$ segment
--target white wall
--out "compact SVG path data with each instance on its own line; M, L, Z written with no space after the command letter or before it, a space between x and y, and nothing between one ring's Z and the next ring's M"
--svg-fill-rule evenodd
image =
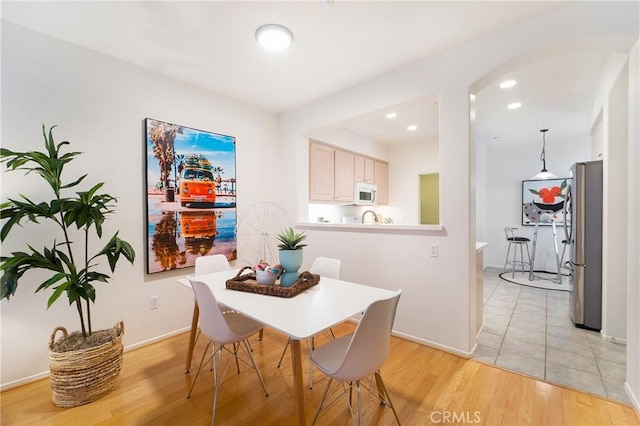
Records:
M603 296L602 336L625 341L626 335L627 227L627 189L628 175L627 171L628 153L628 119L628 68L625 63L610 90L603 108L603 166L604 172L603 201L605 208L603 214Z
M420 224L420 183L419 174L440 173L439 142L435 140L428 143L423 142L410 144L392 145L390 149L389 174L389 204L398 210L396 223L414 225Z
M423 325L418 338L443 344L462 352L472 352L475 334L470 319L471 307L476 302L470 289L475 283L475 161L475 153L469 140L469 87L503 64L530 55L541 57L552 51L578 44L585 48L584 40L628 31L622 24L628 16L626 9L634 10L629 4L617 3L616 7L603 3L580 2L570 4L516 26L433 56L414 64L283 114L281 121L281 134L287 164L297 164L297 178L285 182L286 204L299 220L305 221L308 201L308 149L304 135L315 129L438 91L440 95L440 146L441 222L446 229L442 234L426 235L398 246L394 245L393 250L418 253L431 244L439 244L440 256L437 263L425 263L422 284L413 294L404 294L399 306L400 313L406 308L413 319ZM380 238L380 243L363 245L355 240L351 243L363 247L361 251L345 251L345 274L355 276L361 272L349 265L362 265L364 259L378 251L386 251L385 239ZM384 271L387 265L367 263L368 284L379 286L389 285ZM393 277L396 288L412 278L414 265L399 264ZM317 238L334 238L331 233ZM532 158L537 158L540 152L537 148ZM331 240L319 243L329 247ZM415 299L423 302L418 306L414 304Z
M640 215L640 59L640 43L636 43L629 57L628 68L629 81L628 88L629 100L628 147L629 151L628 164L628 223L627 282L626 312L627 316L627 348L626 389L640 417L640 362L633 362L640 359L640 223L638 219Z
M117 269L110 284L97 283L97 303L92 311L94 329L111 327L121 318L125 323L124 345L129 348L190 327L193 299L188 290L176 284L175 279L194 270L190 269L151 275L145 275L144 182L144 159L143 119L149 117L187 126L235 136L237 144L238 211L252 202L277 197L271 189L280 185L281 173L273 173L272 164L278 164L278 120L277 116L114 59L2 21L2 146L14 150L42 149L41 124L60 125L55 131L57 140L71 140L73 149L85 152L70 173L88 173L90 182L106 181L105 190L119 197L117 211L106 227L105 233L119 228L121 237L131 242L137 254L135 266L124 263ZM46 373L48 369L47 343L54 327L63 326L72 331L79 328L76 312L63 299L46 311L46 300L51 293L34 293L37 274L31 279L26 274L15 296L1 302L2 358L1 381L3 388ZM29 195L42 193L42 185L36 176L25 178L19 173L2 173L2 198L16 195L18 191ZM55 236L29 230L18 230L2 244L3 253L24 249L24 242L52 241ZM159 296L159 309L149 311L150 296Z

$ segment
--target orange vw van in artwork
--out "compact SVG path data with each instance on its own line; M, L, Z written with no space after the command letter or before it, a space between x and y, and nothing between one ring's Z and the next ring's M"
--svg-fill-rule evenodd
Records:
M211 170L198 167L191 167L187 165L183 169L180 176L180 184L179 188L180 194L180 201L182 206L194 206L195 204L208 205L212 207L215 202L216 196L215 180Z

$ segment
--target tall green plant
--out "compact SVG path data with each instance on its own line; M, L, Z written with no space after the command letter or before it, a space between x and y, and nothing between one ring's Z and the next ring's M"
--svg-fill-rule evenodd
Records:
M19 281L27 271L38 269L50 271L50 276L36 288L35 292L50 288L54 290L47 303L47 309L65 292L70 305L75 305L79 316L82 335L87 338L92 333L90 304L95 302L96 294L93 282L108 282L110 276L95 270L101 258L106 258L113 273L121 255L133 265L135 252L129 243L119 238L117 231L102 249L93 255L89 254L89 241L92 236L102 239L102 226L107 216L114 212L116 198L108 194L96 193L105 183L98 183L86 191L79 191L70 196L65 195L67 191L78 186L86 178L86 174L70 182L63 181L63 168L81 153L77 152L62 153L60 148L71 143L65 141L55 144L52 132L56 126L52 126L48 132L43 124L42 129L46 151L15 152L5 148L0 148L0 161L6 163L7 171L24 170L25 174L34 173L39 174L52 190L54 197L49 201L34 202L23 194L19 194L19 199L10 199L0 204L0 218L5 222L0 232L1 242L6 239L15 225L49 223L55 223L62 233L62 238L39 250L29 243L27 252L19 251L0 258L1 282L1 299L8 299L15 294ZM72 235L77 231L82 244L73 246Z

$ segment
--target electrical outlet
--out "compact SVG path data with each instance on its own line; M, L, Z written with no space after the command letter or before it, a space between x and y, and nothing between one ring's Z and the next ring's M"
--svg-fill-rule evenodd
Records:
M156 296L152 297L151 296L150 303L150 310L154 310L158 309L158 297Z
M432 244L431 247L431 257L438 257L439 255L439 251L438 244Z

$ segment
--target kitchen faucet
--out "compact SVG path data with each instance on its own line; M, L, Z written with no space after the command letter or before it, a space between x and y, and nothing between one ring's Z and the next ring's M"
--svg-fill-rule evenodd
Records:
M379 223L379 219L376 213L372 210L367 210L363 212L361 219L361 223L364 223L364 219L366 214L369 213L373 214L375 223Z

